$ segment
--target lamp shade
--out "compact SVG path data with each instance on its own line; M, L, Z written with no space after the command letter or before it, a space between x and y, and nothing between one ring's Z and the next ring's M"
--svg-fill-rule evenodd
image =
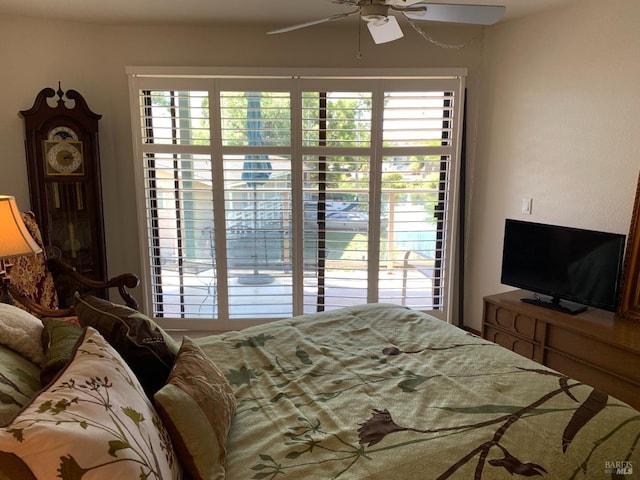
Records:
M0 259L40 253L41 249L31 236L22 220L14 196L0 195Z

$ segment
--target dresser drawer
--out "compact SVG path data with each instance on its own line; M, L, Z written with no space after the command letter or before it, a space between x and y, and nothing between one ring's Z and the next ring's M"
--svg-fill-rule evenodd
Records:
M613 312L590 308L579 315L570 315L557 311L523 303L521 299L529 293L518 290L484 297L483 334L485 338L558 371L581 382L591 385L640 409L640 325L617 317Z
M538 362L542 362L542 355L543 351L541 346L521 338L512 335L500 329L486 325L484 333L484 338L493 342L525 357Z
M599 339L595 339L549 324L546 346L550 348L610 372L640 383L640 355L628 351L604 342Z
M640 408L640 384L614 376L603 370L596 368L589 364L577 359L568 357L561 352L547 351L545 364L549 367L562 373L572 378L596 388L625 402L636 408Z
M486 323L500 327L500 329L530 340L534 340L536 336L536 319L530 316L525 315L499 305L487 302L485 305L485 314L484 319Z

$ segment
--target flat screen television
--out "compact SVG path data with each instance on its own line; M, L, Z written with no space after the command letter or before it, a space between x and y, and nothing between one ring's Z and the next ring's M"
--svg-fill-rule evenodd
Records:
M616 311L625 244L626 235L508 219L505 224L501 278L503 284L520 288L533 292L533 297L522 298L523 301L573 314L583 311L589 306L611 311Z

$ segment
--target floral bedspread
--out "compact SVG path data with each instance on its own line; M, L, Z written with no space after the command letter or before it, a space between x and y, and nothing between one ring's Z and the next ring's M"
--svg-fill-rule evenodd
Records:
M507 479L531 477L554 479L618 478L616 474L640 474L640 412L599 391L420 312L390 305L366 305L318 314L311 314L245 330L199 339L199 344L224 372L235 391L239 406L228 435L227 480L286 479Z

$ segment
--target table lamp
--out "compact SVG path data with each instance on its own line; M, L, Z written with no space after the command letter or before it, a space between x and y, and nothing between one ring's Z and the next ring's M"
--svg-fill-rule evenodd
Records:
M10 273L13 258L26 255L33 255L41 252L41 249L32 237L23 222L14 197L6 195L0 195L0 298L0 302L13 304L13 300L7 287L12 282Z

